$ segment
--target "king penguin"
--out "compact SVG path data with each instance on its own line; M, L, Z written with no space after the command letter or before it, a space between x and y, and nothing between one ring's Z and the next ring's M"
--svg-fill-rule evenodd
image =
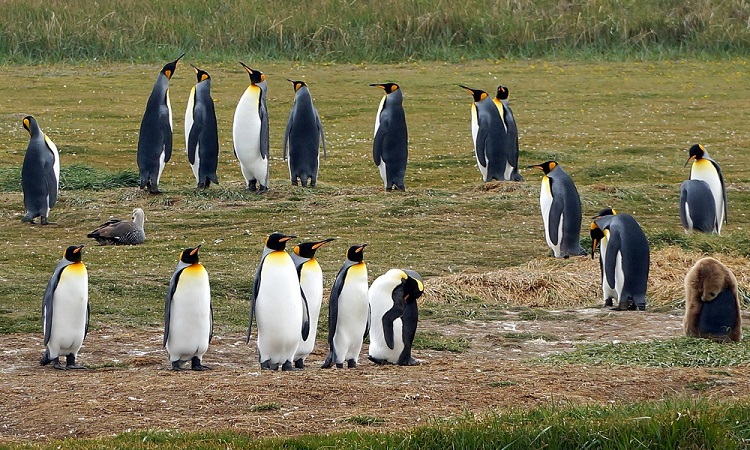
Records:
M529 166L529 168L536 168L542 170L544 174L541 185L540 204L545 231L545 237L548 245L556 258L583 255L587 254L580 244L580 235L582 218L580 197L573 181L558 163L554 161L548 161L541 164Z
M424 288L422 279L418 273L411 270L391 269L376 279L369 288L368 295L370 310L370 343L368 353L370 360L378 364L416 365L420 362L411 356L412 345L416 332L418 317L418 309L416 300L423 294Z
M295 92L294 102L289 116L284 136L283 155L284 159L288 158L291 183L296 186L299 182L303 187L308 185L308 179L312 188L316 185L319 166L319 150L321 141L325 158L326 154L326 144L321 119L316 109L313 105L312 98L306 83L302 81L287 80L293 84Z
M162 69L158 76L147 102L145 111L141 122L138 141L137 160L140 176L140 188L143 189L147 187L150 193L156 194L160 193L158 186L165 165L171 158L173 139L172 112L169 94L169 82L175 71L178 62L185 54L185 52L174 61L167 63Z
M606 255L609 233L605 234L601 229L597 227L595 223L591 223L590 234L592 241L598 241L599 249L599 262L603 299L605 307L613 307L613 301L618 295L613 284L611 284L605 275L604 262L606 259ZM614 215L618 213L612 208L606 208L599 211L591 220L595 220L605 216ZM595 247L592 247L591 257L594 258Z
M506 180L523 181L523 179L518 172L518 160L519 156L518 133L516 122L508 101L509 91L507 87L501 85L497 87L496 96L493 101L504 123L506 131L506 165L504 175Z
M293 370L293 361L300 342L308 338L310 330L309 313L302 291L294 262L285 249L286 242L295 237L279 233L273 233L266 238L262 258L256 270L253 286L247 342L250 340L253 320L256 316L258 329L257 344L261 369L277 370L280 365L283 371Z
M727 222L726 188L722 172L718 163L711 158L703 146L699 144L693 144L689 150L689 157L685 165L689 164L692 161L690 176L690 180L702 180L707 183L714 198L715 218L715 222L712 231L717 234L721 233L722 225ZM705 204L694 204L693 211L696 207L704 209L710 206Z
M403 106L403 99L401 89L397 83L369 84L384 89L385 94L381 100L376 116L374 133L373 150L374 163L378 168L386 190L391 191L394 187L401 191L405 191L404 180L408 155L408 137L406 121Z
M59 190L60 166L59 153L55 144L42 131L34 117L26 116L22 121L24 128L30 133L30 138L22 165L21 178L25 211L22 221L35 224L35 218L39 217L42 225L50 224L48 219L51 208L55 206Z
M199 261L199 252L201 244L196 247L186 249L181 252L178 263L170 281L165 303L165 327L163 345L167 350L172 370L181 371L183 362L190 361L192 370L210 370L211 368L202 364L203 357L207 350L213 334L213 316L209 278L208 274L204 267Z
M351 246L348 250L346 259L336 278L330 294L329 303L329 352L322 368L330 368L335 362L336 368L342 368L345 360L349 368L355 368L367 330L369 315L367 267L363 260L363 251L367 244Z
M218 178L216 174L219 150L217 124L213 100L210 93L211 81L209 74L205 71L193 66L197 77L197 83L192 89L188 100L185 118L185 138L187 155L199 189L208 188L211 182L218 184Z
M81 261L83 245L70 246L64 251L64 256L55 269L45 291L42 306L42 318L44 334L45 353L40 362L41 366L52 362L55 369L82 369L83 367L76 364L77 355L87 334L90 314L88 298L88 277L86 267ZM59 356L66 356L66 366L60 365Z
M320 266L315 257L316 250L335 239L329 238L315 242L304 242L294 247L291 257L295 264L303 296L306 300L309 312L310 330L308 337L304 340L300 335L300 342L294 357L294 367L303 370L305 360L313 350L317 333L317 329L323 294L323 274Z
M649 244L646 237L637 221L629 214L619 214L603 215L594 219L589 230L592 240L592 256L599 242L606 238L605 252L602 256L603 260L602 286L608 285L609 289L614 288L614 298L618 303L614 310L637 309L643 311L646 307L646 294L650 260Z
M686 233L692 230L708 233L712 233L716 231L717 226L715 200L709 184L702 180L695 179L693 180L684 180L680 187L680 200L679 209L681 221Z
M247 188L252 191L264 192L268 189L269 177L269 123L266 105L267 85L265 76L262 72L252 69L240 62L250 78L250 84L241 97L236 108L233 123L233 138L235 155L239 161L242 173L246 181Z

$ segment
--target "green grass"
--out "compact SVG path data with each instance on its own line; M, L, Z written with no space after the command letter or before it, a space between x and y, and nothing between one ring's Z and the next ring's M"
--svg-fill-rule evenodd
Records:
M419 350L430 350L447 351L456 353L460 353L464 352L472 345L468 339L461 337L449 337L437 332L427 331L418 331L413 342L413 348Z

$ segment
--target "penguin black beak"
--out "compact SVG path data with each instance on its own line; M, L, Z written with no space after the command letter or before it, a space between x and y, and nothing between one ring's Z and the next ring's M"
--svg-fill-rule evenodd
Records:
M252 73L252 69L251 69L245 64L241 61L239 61L239 62L248 73Z
M313 249L316 250L326 244L336 239L334 238L328 238L324 240L317 243L312 246Z
M177 64L186 54L186 52L185 52L179 56L174 62L174 64Z
M591 259L594 259L595 251L598 245L598 239L594 238L596 239L592 239L592 244Z
M695 155L691 155L688 159L683 167L687 167L690 162L696 159L696 157Z

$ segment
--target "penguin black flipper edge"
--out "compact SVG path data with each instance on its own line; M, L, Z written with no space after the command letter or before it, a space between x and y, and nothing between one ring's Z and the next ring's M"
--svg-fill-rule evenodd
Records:
M169 335L170 322L171 316L171 307L173 296L176 290L181 273L183 269L175 273L170 282L169 290L166 297L165 302L165 327L163 341L163 347L166 347Z
M310 330L310 319L309 308L307 300L304 292L301 287L300 289L303 305L303 319L301 331L301 335L303 340L307 340Z
M261 260L261 261L257 268L253 283L253 290L251 298L251 303L246 343L249 343L251 336L252 325L254 318L256 300L260 290L261 282L261 271L265 256Z
M559 231L561 218L564 208L564 196L555 192L555 184L553 179L548 177L550 188L553 199L550 206L548 228L550 239L553 245L558 245L561 240L561 236L559 236Z
M382 316L384 338L387 345L392 351L394 348L394 335L393 322L403 315L405 303L403 298L404 296L404 288L403 283L394 289L392 293L393 307Z
M44 345L46 346L49 342L51 336L51 332L53 311L53 300L54 292L57 288L60 277L61 268L58 268L53 275L45 292L42 306L44 329Z

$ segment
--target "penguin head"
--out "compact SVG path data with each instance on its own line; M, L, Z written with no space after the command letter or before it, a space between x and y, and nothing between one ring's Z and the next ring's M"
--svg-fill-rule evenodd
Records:
M175 60L166 64L161 71L161 73L165 75L168 79L171 79L176 69L177 64L181 58L186 54L184 53L181 55Z
M526 168L536 168L543 171L546 176L548 174L558 165L556 161L547 161L545 162L540 164L527 166L529 167Z
M287 79L287 81L288 81L293 84L295 92L296 92L303 87L305 87L307 86L305 82L296 80Z
M82 250L85 244L82 244L78 246L70 246L65 250L64 254L64 258L69 261L75 263L81 261L82 255Z
M353 262L357 263L362 262L364 257L363 253L364 249L368 244L358 245L352 246L348 249L347 254L347 259Z
M180 261L186 264L190 265L195 264L199 262L199 256L198 252L201 247L201 243L199 245L193 248L188 248L183 250L180 255Z
M261 71L255 70L250 68L242 62L240 63L249 75L251 83L254 84L260 83L266 80L265 75Z
M478 102L488 97L488 95L485 91L477 89L470 88L464 85L458 85L462 88L468 91L472 94L474 102Z
M497 87L496 98L500 100L504 100L508 99L509 95L509 89L506 87L501 85Z
M26 116L22 119L23 127L30 133L28 134L33 135L35 131L38 127L38 125L34 117L29 115L30 116Z
M389 83L391 82L387 83L376 83L370 84L370 86L383 88L387 95L388 94L392 93L400 89L399 85L395 83Z
M410 270L402 270L407 277L401 282L404 286L404 300L408 302L416 301L424 292L424 285L421 276L416 271Z
M194 69L196 73L197 81L199 83L206 80L210 80L210 75L205 71L191 64L191 65Z
M591 218L595 220L605 216L616 215L617 213L613 208L609 207L608 207L601 210L594 216Z
M265 242L265 246L272 250L277 251L281 251L285 250L286 242L293 238L297 237L293 235L286 235L282 233L273 233L266 237Z
M690 147L689 152L689 157L685 164L686 167L691 161L696 160L702 159L706 154L705 148L700 144L695 144Z
M329 242L330 242L336 239L332 238L328 238L321 241L313 242L305 242L295 246L293 250L295 254L301 257L306 258L313 258L317 249Z
M591 223L590 230L590 236L592 241L591 258L594 259L594 254L599 243L605 236L603 230L597 225L595 221Z

